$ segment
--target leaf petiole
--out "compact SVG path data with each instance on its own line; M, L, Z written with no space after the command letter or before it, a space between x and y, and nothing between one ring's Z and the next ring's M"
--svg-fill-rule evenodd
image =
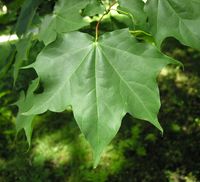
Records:
M103 15L102 15L97 23L96 28L96 32L95 36L96 34L95 38L95 42L99 41L98 40L99 34L99 27L101 22L105 15L107 15L110 11L113 6L118 2L114 1L109 7Z

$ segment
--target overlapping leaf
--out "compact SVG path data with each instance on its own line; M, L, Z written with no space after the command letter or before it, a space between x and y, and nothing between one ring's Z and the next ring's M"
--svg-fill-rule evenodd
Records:
M71 105L73 109L75 118L81 130L93 148L94 153L95 165L97 165L103 150L116 134L121 124L121 120L127 112L137 118L149 121L162 131L162 129L157 119L157 114L160 107L159 93L156 81L156 77L159 72L166 64L175 63L175 61L162 54L153 46L143 43L138 43L129 33L127 29L124 29L104 34L97 43L90 35L78 32L69 33L59 38L53 43L46 47L39 55L35 63L29 67L34 67L44 86L44 92L40 94L28 96L25 102L30 103L29 106L23 114L30 115L39 114L49 110L57 112L61 112Z
M80 10L84 8L89 2L89 0L59 0L56 5L54 9L53 15L47 15L44 19L42 23L41 28L39 34L39 39L43 41L46 45L52 42L56 39L57 33L69 32L72 31L77 30L89 24L87 22L83 20L83 18L80 14Z
M103 14L105 10L105 7L98 1L100 0L90 0L88 4L85 8L83 14L89 16L93 16L99 14Z
M200 24L200 1L198 0L148 0L146 4L146 12L147 12L151 30L151 32L155 37L156 42L158 46L160 46L163 40L168 37L174 37L180 41L182 43L188 46L198 49L200 49L200 28L199 30Z
M15 59L14 68L14 83L16 82L19 72L19 70L23 64L23 61L27 61L28 57L28 54L32 44L31 45L32 38L32 34L31 34L26 37L19 40L16 45L17 54Z
M1 71L4 67L5 63L6 65L6 60L9 56L11 48L11 45L8 43L2 43L4 44L0 43L0 74L1 72Z
M37 8L42 1L43 0L26 0L23 5L17 22L16 28L16 32L19 37L25 33L26 33L31 24L35 14Z
M36 115L30 115L26 116L22 114L24 112L31 107L31 102L29 101L33 100L31 98L33 97L33 93L38 86L39 82L39 79L37 79L33 81L28 90L26 96L30 100L27 102L25 102L25 96L24 92L21 92L21 94L20 98L16 104L18 107L19 108L18 113L16 120L16 126L17 134L20 130L24 129L29 145L29 147L31 143L32 127L32 123L35 116Z
M15 46L10 44L11 43L6 43L4 44L0 44L0 79L4 77L12 66L15 56L16 52L16 50Z
M144 2L141 0L119 0L119 9L121 9L128 13L130 13L130 16L132 16L132 20L135 25L138 26L145 26L147 17L145 12L144 11Z

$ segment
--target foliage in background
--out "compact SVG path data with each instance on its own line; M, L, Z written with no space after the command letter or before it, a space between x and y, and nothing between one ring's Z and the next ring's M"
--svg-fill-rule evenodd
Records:
M19 14L20 2L14 4L15 8L9 10L14 11L13 16L9 21L5 23L5 27L10 27L9 23L16 25L12 32L16 32L21 39L14 45L10 43L2 48L3 52L9 53L1 58L1 76L5 79L5 74L13 68L14 74L15 88L17 92L27 89L29 81L39 76L40 84L35 81L26 93L26 98L21 97L18 103L19 109L19 113L17 119L17 131L24 127L29 143L31 137L34 115L43 113L47 110L60 111L66 110L68 105L72 105L76 120L82 131L93 147L97 165L103 148L109 143L119 129L121 119L127 111L137 118L147 120L156 126L161 129L156 117L159 107L158 91L155 81L156 75L163 66L174 61L163 55L151 45L154 38L156 45L160 46L161 42L168 36L173 36L185 44L198 49L198 30L196 27L199 23L199 11L198 13L199 2L194 0L188 4L186 0L180 4L178 1L167 0L164 4L162 1L148 0L146 6L141 0L134 3L119 1L120 5L119 9L111 10L117 7L112 6L108 7L112 2L103 1L103 4L98 1L84 1L58 1L54 9L55 2L51 1L47 3L49 8L46 12L42 12L46 4L41 1L25 1ZM72 77L64 73L71 63L65 61L72 59L83 67L76 70L76 65L74 65L77 75L73 73ZM180 25L179 33L171 28L168 32L168 27L173 26L165 18L172 14L176 15L173 19L173 24ZM35 61L36 57L41 50L40 56L37 57L37 61L30 66L35 68L37 76L33 70L29 71L22 70L18 76L20 67L28 65ZM93 43L92 38L81 33L68 33L63 37L57 34L78 30L82 32L86 32L94 36L98 42ZM54 61L58 55L63 55L63 63L59 63L59 58L56 63L49 64L50 60ZM99 27L97 26L102 15L100 15L107 8L107 12ZM55 95L57 88L66 94L61 95L58 93L52 101L48 99ZM145 155L144 148L136 147L138 151L135 152L138 154ZM169 14L160 13L159 7L169 10ZM114 30L116 31L106 35L102 38L97 35ZM130 31L136 38L127 33L127 30L117 30L129 27ZM188 28L191 32L190 36L184 36ZM38 45L38 50L31 56L31 50L35 49ZM27 79L26 83L20 81L25 75ZM72 10L67 11L72 4L76 4ZM161 57L164 61L153 62ZM83 45L91 46L82 50ZM144 70L143 76L139 75L141 70ZM87 78L96 78L89 81L86 83ZM120 95L112 96L120 90ZM79 40L79 43L73 44L74 40ZM120 63L121 60L126 61L128 64ZM72 16L72 12L77 12L76 16ZM130 72L135 69L137 64L138 69L134 72ZM122 82L122 85L118 88L118 82ZM45 18L41 21L40 18L45 14ZM80 103L80 98L87 100ZM137 126L133 133L137 134ZM56 39L56 41L48 46L47 45ZM86 97L90 92L92 93L90 97ZM99 72L104 71L103 77ZM114 116L112 113L119 114L119 116ZM95 100L94 95L100 98ZM49 62L44 66L44 61ZM152 11L153 7L158 11ZM78 13L82 8L82 14ZM60 74L62 68L64 74ZM98 86L97 81L102 83ZM92 70L86 74L88 69ZM104 92L102 85L106 88ZM68 89L70 85L72 92ZM137 101L139 104L132 104ZM14 2L9 2L8 6ZM193 8L193 12L188 10ZM49 14L53 10L53 15ZM156 27L161 27L161 29L156 29ZM136 63L140 59L140 64ZM113 77L108 76L113 73ZM84 112L87 116L82 116ZM189 16L190 21L186 20ZM118 51L114 50L117 46ZM42 50L45 44L46 48ZM76 52L78 47L80 51ZM132 69L129 70L132 63ZM68 55L65 54L67 49ZM165 25L161 24L165 21ZM112 84L111 91L109 89ZM93 111L96 107L97 111ZM134 63L134 58L137 58ZM68 82L67 77L70 77ZM182 13L184 9L185 14ZM39 42L38 39L44 43ZM80 60L85 57L86 59Z

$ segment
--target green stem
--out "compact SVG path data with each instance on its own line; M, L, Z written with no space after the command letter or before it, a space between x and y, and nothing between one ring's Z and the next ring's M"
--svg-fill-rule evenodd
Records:
M118 9L110 9L113 10L126 15L130 17L133 22L134 23L135 23L135 19L133 15L131 13Z
M147 36L151 37L152 35L142 30L130 30L129 32L133 34L141 33Z
M97 23L96 28L96 34L95 41L97 42L98 41L99 31L99 27L100 23L105 15L107 14L107 12L103 14Z

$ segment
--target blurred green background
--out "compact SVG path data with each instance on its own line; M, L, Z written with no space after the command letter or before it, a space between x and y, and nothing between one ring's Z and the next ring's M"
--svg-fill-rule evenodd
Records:
M20 11L23 0L8 1L0 1L0 79L1 77L0 86L0 182L44 182L107 182L171 182L195 182L200 181L200 52L194 50L183 46L173 39L168 39L163 46L163 51L167 54L181 61L184 65L184 70L174 67L169 66L162 70L158 79L162 105L159 115L159 119L164 129L163 137L158 130L148 123L143 121L137 120L128 115L123 119L121 128L114 140L107 148L97 169L92 169L92 153L90 148L80 131L73 117L73 113L69 111L62 113L47 113L37 117L34 122L34 129L31 148L29 148L23 131L22 130L16 138L15 123L17 108L12 105L19 97L18 92L27 87L28 83L35 75L21 71L20 76L15 88L13 88L12 69L5 69L5 67L9 68L8 60L12 60L13 50L13 45L2 38L9 34L12 30ZM43 46L40 42L35 41L31 49L29 57L30 62L34 60L36 56ZM51 11L54 4L53 0L42 2L39 8L40 14L45 14Z

